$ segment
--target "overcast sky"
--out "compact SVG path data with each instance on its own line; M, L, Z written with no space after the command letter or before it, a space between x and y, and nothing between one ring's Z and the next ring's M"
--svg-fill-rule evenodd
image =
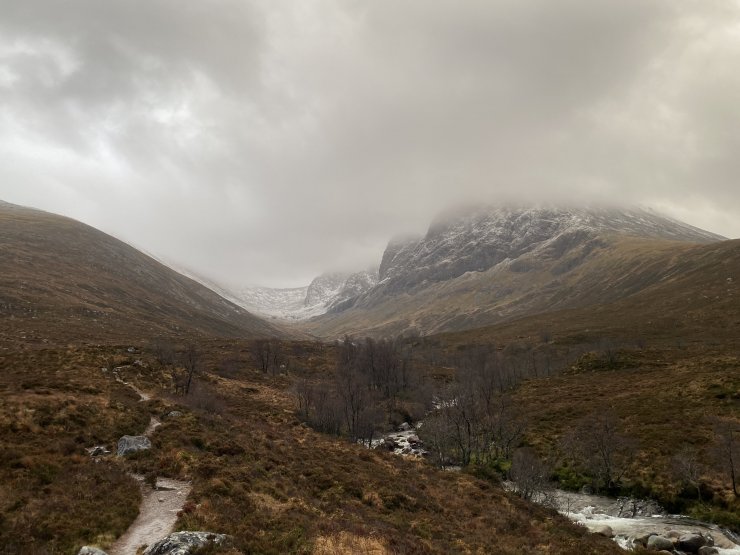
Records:
M723 235L740 238L740 1L731 0L423 0L251 1L241 0L0 0L0 199L69 215L109 232L161 258L227 284L299 285L325 270L365 267L378 260L390 235L424 230L432 217L443 208L473 200L617 201L643 204Z

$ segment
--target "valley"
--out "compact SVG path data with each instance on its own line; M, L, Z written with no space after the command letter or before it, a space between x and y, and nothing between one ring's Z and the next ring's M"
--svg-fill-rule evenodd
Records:
M652 500L671 514L684 514L725 531L728 543L740 529L735 439L740 423L740 320L740 244L642 211L496 210L459 215L432 225L426 237L387 248L376 282L373 271L320 277L310 287L248 294L261 297L261 317L246 310L235 294L213 291L96 230L48 213L4 205L0 213L0 395L0 501L0 551L11 553L77 553L84 545L122 554L156 546L170 532L205 533L187 537L215 553L527 553L623 553L625 528L645 523L613 521L612 533L590 533L615 516L579 505L575 523L549 506L532 503L541 495L578 496L585 492ZM138 436L146 429L147 447L119 456L116 447L123 436ZM608 465L590 456L607 445ZM663 535L683 525L678 520L659 530ZM718 553L736 552L726 542ZM152 489L170 483L175 490Z

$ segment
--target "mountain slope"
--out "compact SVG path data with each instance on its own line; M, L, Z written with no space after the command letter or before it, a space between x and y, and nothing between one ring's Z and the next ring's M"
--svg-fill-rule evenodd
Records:
M0 336L9 341L23 337L40 341L63 341L86 340L102 342L128 338L152 338L159 335L180 336L196 334L211 336L275 336L282 332L196 282L179 274L130 246L89 226L67 218L2 202L0 211Z
M495 208L459 214L435 221L424 238L389 243L380 268L380 284L343 305L344 309L312 320L307 327L313 333L330 337L349 332L381 335L406 332L432 333L472 328L549 310L587 306L627 297L671 275L682 255L699 245L719 242L721 237L644 210L598 209L527 209Z
M220 294L247 310L268 318L289 322L305 320L332 311L340 310L344 303L368 291L378 283L377 270L367 270L351 274L334 272L323 274L313 279L309 286L293 288L245 287L235 291L230 291L223 287L210 284L206 281L198 278L200 282L209 285Z

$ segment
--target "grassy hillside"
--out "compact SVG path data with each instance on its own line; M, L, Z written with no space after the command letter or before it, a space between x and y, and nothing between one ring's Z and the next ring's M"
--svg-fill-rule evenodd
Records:
M279 335L280 331L190 279L177 273L126 244L90 227L70 219L47 213L0 203L0 342L12 345L17 341L40 343L80 341L98 342L134 339L143 340L159 335L180 336L187 334L233 337Z

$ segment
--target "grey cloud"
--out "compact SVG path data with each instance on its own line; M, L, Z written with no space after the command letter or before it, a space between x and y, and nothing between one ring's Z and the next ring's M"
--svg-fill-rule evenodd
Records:
M740 189L736 188L740 82L735 71L740 53L740 15L737 3L714 0L542 0L374 2L323 0L295 3L231 0L203 2L0 0L0 197L78 217L181 266L226 283L298 284L325 270L365 266L379 259L386 240L397 233L422 231L435 213L453 204L496 200L611 201L646 203L725 235L739 236Z

